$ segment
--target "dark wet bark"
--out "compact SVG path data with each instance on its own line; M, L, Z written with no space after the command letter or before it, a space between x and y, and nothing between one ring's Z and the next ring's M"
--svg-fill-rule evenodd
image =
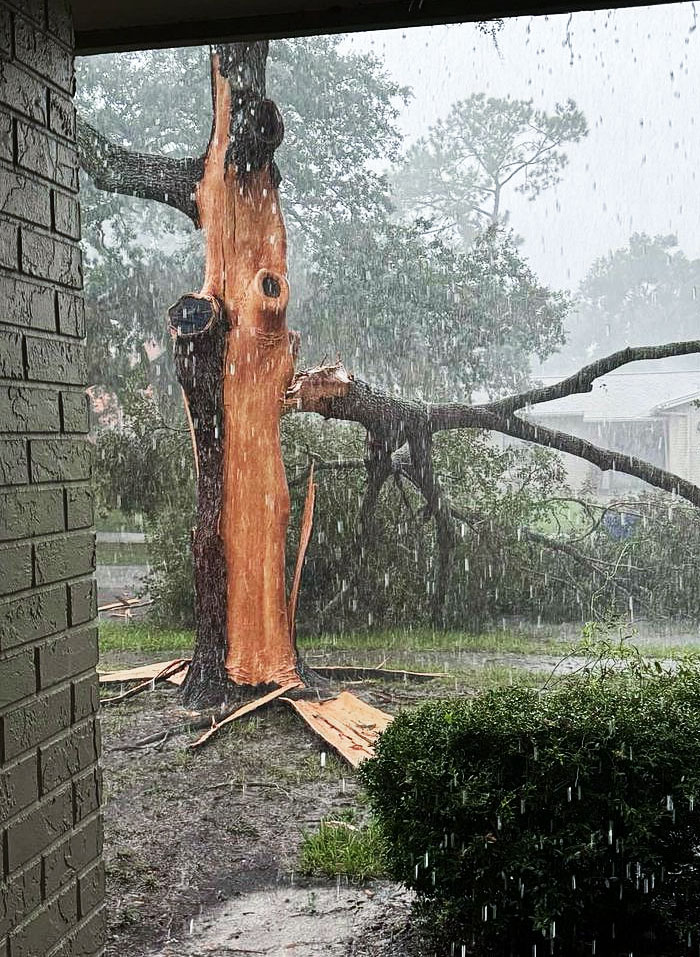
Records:
M107 191L154 200L171 206L187 215L195 225L200 225L194 196L195 188L203 173L203 158L191 158L179 159L130 151L113 143L78 115L77 122L77 142L81 167L90 177L98 188Z
M196 441L197 491L197 521L192 540L195 585L196 641L192 661L183 686L184 702L191 707L216 707L230 698L230 683L225 669L227 605L227 572L222 540L219 535L218 520L222 505L224 430L222 407L222 371L229 324L218 307L213 312L210 300L199 300L203 308L208 305L210 313L209 323L199 330L194 331L194 309L185 310L180 303L170 311L171 327L175 333L174 352L176 374L182 388Z

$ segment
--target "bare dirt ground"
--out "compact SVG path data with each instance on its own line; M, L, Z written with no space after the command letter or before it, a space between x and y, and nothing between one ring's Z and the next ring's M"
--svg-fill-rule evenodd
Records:
M353 885L344 880L307 878L298 874L298 849L304 831L315 830L321 818L354 808L366 814L362 792L352 769L329 753L321 760L325 747L290 710L280 703L219 733L208 746L192 752L185 747L195 734L172 738L162 749L119 750L137 739L187 719L176 689L161 688L102 710L105 799L105 848L110 939L106 957L190 957L243 954L373 957L409 957L425 953L409 926L410 903L406 892L387 881ZM420 686L353 685L353 692L389 712L430 696L444 696L450 691L442 682ZM149 655L107 656L101 664L106 668L149 659Z

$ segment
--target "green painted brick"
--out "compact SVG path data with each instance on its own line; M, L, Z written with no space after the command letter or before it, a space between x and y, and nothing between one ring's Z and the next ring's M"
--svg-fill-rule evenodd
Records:
M105 907L102 907L84 923L80 926L72 940L71 957L94 957L106 943L107 933L107 919Z
M0 63L0 102L9 105L15 110L35 121L45 124L47 120L46 90L45 85L12 62L2 59Z
M22 338L20 334L14 333L0 332L0 378L11 379L24 379L24 370L22 350Z
M77 164L77 154L73 147L53 137L49 137L43 130L17 120L16 124L17 146L17 163L28 171L33 172L69 189L76 190L78 185ZM27 269L28 274L44 276L45 267L52 257L46 243L36 243L36 233L33 240L31 235L26 237L33 248L25 262L30 266L34 263L36 269ZM27 242L23 236L23 253ZM57 260L51 269L60 265Z
M37 584L45 584L90 573L95 569L95 538L92 532L78 532L49 539L35 544L35 572Z
M37 762L35 753L31 751L29 755L11 765L7 765L0 770L0 820L6 820L36 801L38 796L38 785ZM0 934L5 933L0 922Z
M30 447L31 463L31 476L33 482L44 482L86 479L91 478L93 447L85 440L64 440L38 439L31 441Z
M23 488L15 488L0 495L0 541L5 541L59 532L64 530L64 511L63 490L59 488L45 489Z
M28 220L34 223L47 227L51 227L51 193L48 185L21 173L4 170L0 180L0 212Z
M41 793L45 794L84 770L98 760L97 739L93 720L72 728L60 738L39 748Z
M35 957L45 954L69 932L73 929L77 921L77 885L73 884L62 892L52 901L34 914L28 923L10 936L12 957Z
M81 776L75 778L73 782L74 796L74 809L76 823L80 822L99 808L102 794L102 783L100 769L96 767L91 769Z
M73 826L73 813L72 788L68 787L61 791L48 797L19 820L15 821L7 833L7 848L8 866L10 873L20 867L60 837Z
M34 651L30 649L3 659L0 665L2 672L2 681L0 681L0 709L13 705L36 691L36 676Z
M87 433L89 429L89 400L85 391L77 392L64 392L61 395L62 421L63 431L69 433Z
M0 221L0 265L9 269L17 269L19 262L19 233L18 228L14 223L8 222Z
M93 579L87 579L82 581L74 583L69 586L70 610L70 620L72 626L83 624L92 620L97 616L96 584Z
M40 904L41 900L41 866L38 862L17 874L3 886L3 891L0 895L0 938L16 927L27 913ZM0 947L0 955L4 955L4 951Z
M102 847L102 831L100 818L93 818L70 835L55 848L43 854L44 875L47 894L52 894L64 883L70 880L100 854Z
M70 688L65 687L48 694L42 695L33 701L6 714L3 719L3 727L5 759L10 760L25 752L42 741L60 732L70 724L71 716L71 697Z
M49 92L49 128L55 133L68 139L74 139L76 131L76 112L71 98L63 95L52 89ZM76 216L76 227L79 231L79 218ZM57 223L55 227L59 232L63 231ZM68 234L77 237L77 233L71 232Z
M87 377L85 350L83 343L32 336L25 336L27 360L27 377L34 381L57 382L71 384L83 384Z
M27 481L27 445L23 439L0 439L0 485L11 485L22 484Z
M78 239L80 234L80 210L77 198L54 190L53 195L53 205L54 227L57 232L74 239Z
M51 77L52 82L69 92L72 78L72 58L70 52L41 30L37 30L31 22L21 17L17 17L15 23L15 57L36 72Z
M0 386L0 432L60 432L59 396L57 392L43 389L34 389L22 386Z
M59 329L62 334L81 337L85 335L85 315L83 298L70 293L58 292L57 297L57 304Z
M41 329L54 332L56 328L56 308L54 291L43 286L8 276L0 276L0 321L26 328Z
M0 548L0 595L5 595L31 587L32 583L32 546L28 544L21 544L12 546Z
M97 712L99 707L99 684L97 674L91 674L76 680L72 683L73 697L73 711L72 709L73 722L75 723Z
M52 236L37 232L22 225L22 243L21 268L27 275L50 280L70 287L81 288L83 279L81 250L76 244L58 240ZM0 244L0 255L2 252L2 244Z
M93 494L92 489L88 486L69 487L66 491L66 498L67 526L69 530L78 529L92 526L94 517Z
M64 584L35 593L29 596L0 603L0 651L4 652L23 643L43 638L64 630L67 626L67 613L66 590Z
M104 898L105 876L104 865L102 861L98 861L78 880L79 896L79 914L81 918L86 916L102 902Z
M59 638L53 639L39 649L39 677L41 689L45 689L72 676L95 667L98 660L97 628L91 628L78 632L69 632Z

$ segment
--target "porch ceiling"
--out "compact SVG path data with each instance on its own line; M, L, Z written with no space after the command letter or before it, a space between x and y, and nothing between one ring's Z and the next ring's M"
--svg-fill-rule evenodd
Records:
M77 55L102 52L200 44L218 40L249 39L408 26L444 22L460 22L498 18L511 15L542 14L620 6L640 5L638 0L623 0L617 3L603 0L458 0L147 0L72 0Z

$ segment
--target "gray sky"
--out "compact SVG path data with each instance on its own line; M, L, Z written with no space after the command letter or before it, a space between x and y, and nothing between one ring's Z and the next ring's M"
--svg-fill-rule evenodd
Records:
M511 223L525 241L523 248L541 280L562 287L574 288L595 258L626 243L631 232L676 233L681 247L690 258L700 257L700 202L696 170L700 161L700 119L696 84L700 71L700 37L693 2L659 6L546 17L514 18L506 22L495 43L470 24L356 34L346 40L357 49L372 49L384 62L391 75L414 90L414 98L399 121L409 141L423 134L438 115L446 115L452 102L476 92L502 97L532 98L537 106L548 108L572 96L586 116L591 130L586 140L569 148L570 161L559 186L530 203L510 194Z

